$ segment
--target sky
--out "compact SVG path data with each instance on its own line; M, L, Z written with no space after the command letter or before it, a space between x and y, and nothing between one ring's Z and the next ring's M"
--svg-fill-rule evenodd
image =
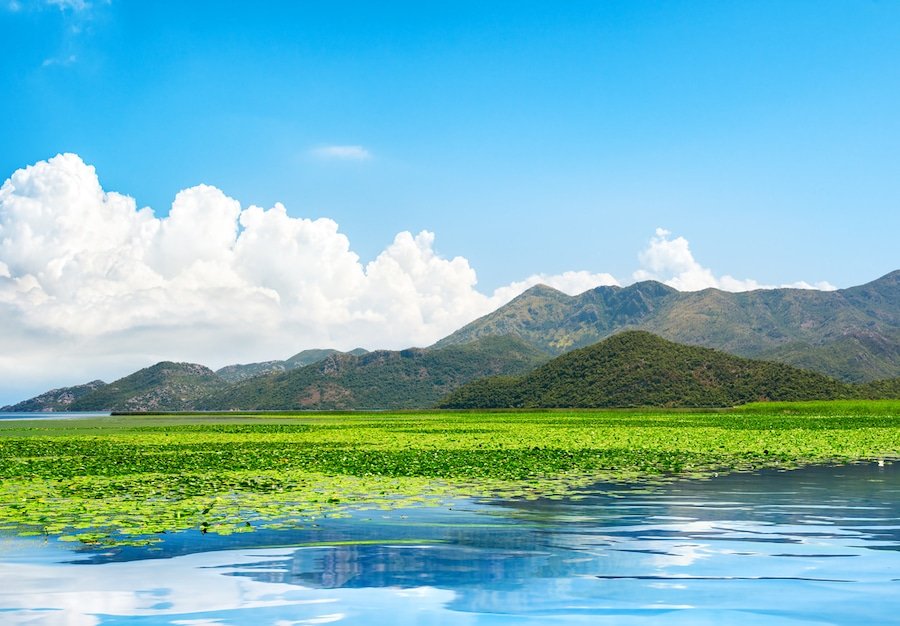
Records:
M900 217L900 3L894 2L394 2L127 2L120 0L0 0L0 182L0 405L47 389L102 378L108 381L162 359L224 364L282 358L309 347L393 348L429 344L541 281L572 294L600 285L656 278L685 291L713 287L734 291L779 286L830 289L862 284L900 267L896 242Z

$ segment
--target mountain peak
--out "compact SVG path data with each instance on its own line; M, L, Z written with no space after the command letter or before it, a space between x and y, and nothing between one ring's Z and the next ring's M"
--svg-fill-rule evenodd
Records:
M95 410L99 409L133 411L173 411L190 409L197 399L207 394L223 390L228 384L214 372L205 366L193 363L162 361L99 388L81 397L71 405L71 410Z
M527 289L513 299L512 302L524 298L541 298L566 299L573 297L557 289L542 283L539 283Z
M675 293L679 293L678 290L657 280L646 280L633 283L623 288L624 291L638 291L644 293L648 293L660 295L666 295Z
M157 372L163 375L187 374L204 376L216 374L211 369L201 364L185 362L161 361L140 371Z

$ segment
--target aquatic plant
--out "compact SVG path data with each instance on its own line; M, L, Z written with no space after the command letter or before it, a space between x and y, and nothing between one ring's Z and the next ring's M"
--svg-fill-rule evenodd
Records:
M640 411L449 412L318 414L283 416L126 416L73 421L7 422L0 425L0 529L17 534L40 534L89 543L152 542L155 534L189 529L216 533L246 532L256 527L315 523L322 516L358 514L365 510L420 504L448 504L461 497L554 497L577 494L579 487L601 479L621 481L708 475L715 472L900 457L900 401L751 404L738 410L702 412Z

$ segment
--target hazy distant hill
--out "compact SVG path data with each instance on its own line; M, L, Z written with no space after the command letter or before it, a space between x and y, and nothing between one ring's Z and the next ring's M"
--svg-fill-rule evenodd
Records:
M16 404L2 407L0 411L9 412L52 412L73 410L72 405L82 397L107 385L103 380L96 380L85 384L51 390L28 400L23 401Z
M263 374L276 373L288 371L320 361L333 354L341 352L334 349L309 349L301 352L285 360L275 360L256 363L228 365L214 372L228 382L236 382ZM353 355L361 355L367 353L365 349L357 348L346 353Z
M772 359L810 369L850 382L900 377L900 270L865 285L830 292L794 289L775 289L733 293L712 289L695 292L681 292L652 280L623 287L600 287L572 297L543 285L532 288L494 312L476 320L435 344L435 348L455 345L486 336L513 335L554 354L589 345L624 329L643 329L677 342L710 347L742 356Z
M894 378L861 383L856 385L858 395L860 398L873 399L900 399L900 378Z
M547 360L548 355L517 339L505 337L488 337L470 344L430 350L375 351L360 355L336 353L314 364L283 373L257 377L237 383L223 392L208 396L198 403L197 408L213 410L242 409L387 409L428 407L462 384L481 377L502 374L516 374L526 371Z
M208 368L201 365L186 363L163 362L140 370L83 396L71 405L70 410L162 411L187 410L193 408L198 398L227 388L228 384Z
M475 381L458 389L439 404L446 408L595 407L690 407L731 406L757 400L789 401L856 397L856 390L850 386L820 374L799 369L784 364L745 359L711 349L674 343L644 331L625 331L588 347L569 352L520 377L497 377Z

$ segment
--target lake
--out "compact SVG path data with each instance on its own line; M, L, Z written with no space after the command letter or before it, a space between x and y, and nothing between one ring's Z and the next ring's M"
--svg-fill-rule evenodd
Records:
M50 420L79 419L110 416L110 412L98 412L0 412L0 420Z
M380 625L764 624L768 625L885 624L900 622L900 465L889 462L728 475L652 486L595 485L579 500L457 502L447 507L359 512L348 518L324 519L315 526L220 536L193 531L170 534L157 546L92 549L41 538L0 538L0 623L85 626L102 624L253 625L349 624Z

